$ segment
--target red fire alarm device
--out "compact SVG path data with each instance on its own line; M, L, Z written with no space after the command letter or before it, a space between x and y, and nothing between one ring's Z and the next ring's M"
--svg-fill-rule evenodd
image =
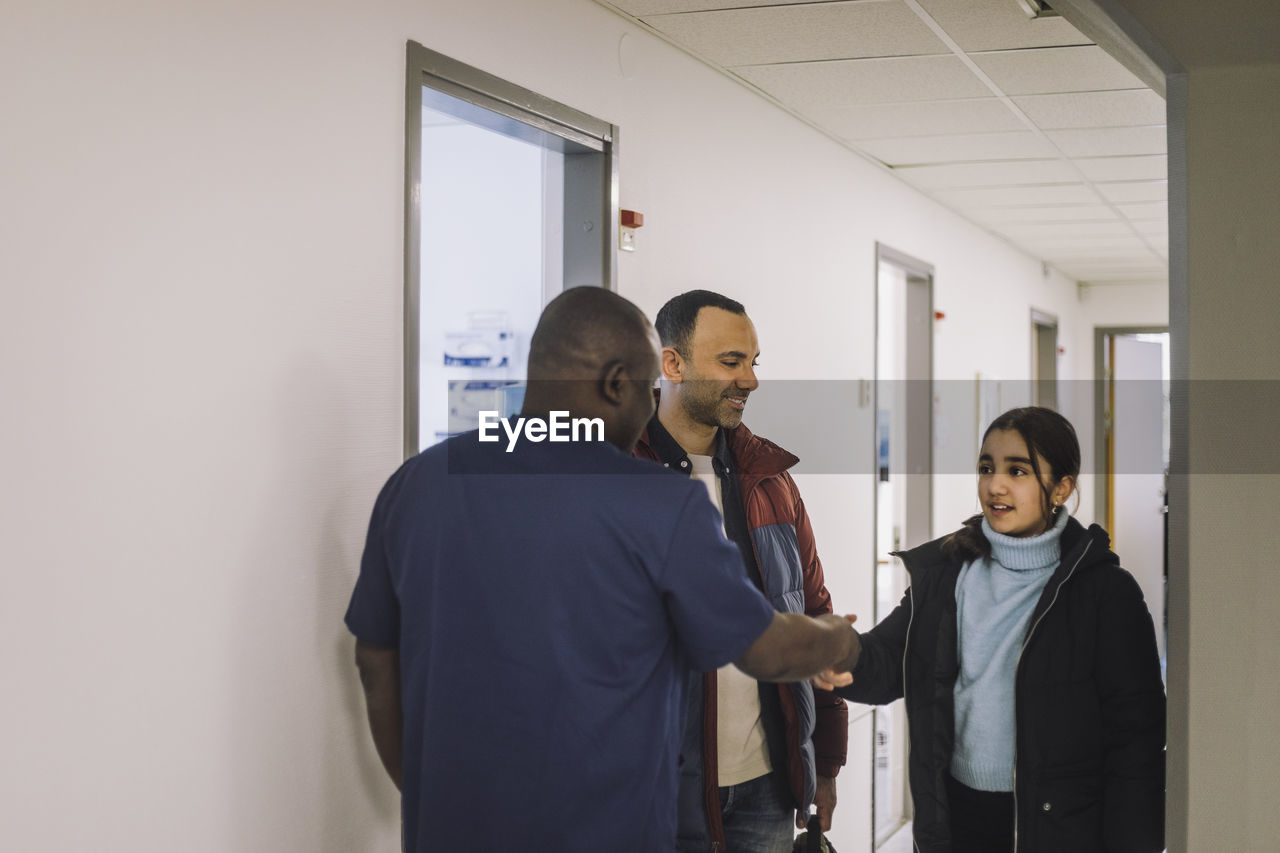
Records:
M633 252L636 247L636 229L643 225L643 215L638 212L624 209L620 211L619 248L624 251Z

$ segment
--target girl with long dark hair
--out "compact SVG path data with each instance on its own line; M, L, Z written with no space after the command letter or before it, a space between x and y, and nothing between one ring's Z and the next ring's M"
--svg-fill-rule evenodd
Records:
M900 553L912 583L896 610L862 637L862 652L851 683L836 692L853 701L881 705L905 696L910 738L909 778L915 807L914 848L921 853L1152 853L1163 851L1165 699L1153 623L1136 580L1121 567L1101 526L1084 527L1067 512L1081 464L1079 444L1070 422L1052 410L1032 406L1005 412L986 429L978 459L978 495L982 510L951 535Z

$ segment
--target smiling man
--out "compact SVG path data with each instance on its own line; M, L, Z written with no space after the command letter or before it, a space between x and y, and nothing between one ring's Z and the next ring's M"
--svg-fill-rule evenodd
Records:
M657 408L634 452L702 481L722 516L725 534L742 552L745 573L779 611L817 615L833 611L809 521L796 485L787 471L798 462L797 457L750 432L741 422L749 399L759 386L755 371L759 350L755 328L740 303L714 292L696 289L669 300L654 322L662 343L661 382ZM824 829L829 829L836 800L835 775L844 763L847 744L847 712L843 700L826 691L814 691L808 683L775 684L756 681L730 666L703 674L691 690L687 727L682 748L678 823L680 852L727 849L736 853L781 853L792 849L793 826L802 826L810 803L817 803Z
M562 441L481 442L478 430L452 437L407 460L384 486L374 506L361 565L347 613L375 748L402 795L404 850L412 852L467 850L646 853L675 848L679 759L689 674L735 662L756 678L786 683L833 667L847 671L858 662L857 634L843 617L779 614L744 577L737 548L716 529L719 520L701 485L683 480L629 454L655 407L650 393L659 370L658 338L638 307L601 287L578 287L558 295L544 310L530 342L522 423L600 419L601 433Z

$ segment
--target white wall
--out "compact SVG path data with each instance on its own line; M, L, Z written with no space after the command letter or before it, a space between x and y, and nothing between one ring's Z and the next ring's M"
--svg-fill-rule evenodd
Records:
M0 715L9 746L0 774L6 842L24 850L350 851L398 849L397 803L369 745L342 618L374 493L400 460L404 40L410 39L621 126L621 205L646 214L637 252L620 259L620 290L652 314L670 295L696 285L722 290L744 300L760 331L764 377L847 380L872 375L875 241L934 264L938 376L969 381L977 371L1019 379L1030 370L1030 306L1053 312L1073 340L1084 321L1074 285L939 207L723 77L586 0L355 0L100 4L55 0L8 9L0 33L0 240L4 477L0 555L7 585L0 612L10 698ZM839 609L871 613L872 520L870 476L817 474L802 481ZM851 750L860 757L843 786L836 842L842 851L867 850L870 727L862 717ZM972 477L957 475L935 498L935 530L946 531L972 509ZM1088 376L1088 366L1069 352L1063 373ZM974 441L956 428L949 441Z

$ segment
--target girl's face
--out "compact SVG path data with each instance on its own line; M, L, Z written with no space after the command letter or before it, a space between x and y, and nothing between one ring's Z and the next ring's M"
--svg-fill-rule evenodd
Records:
M1071 478L1063 478L1055 484L1051 480L1050 466L1041 455L1035 459L1043 480L1037 480L1026 442L1016 430L995 430L988 435L981 448L978 466L978 495L984 516L992 529L999 533L1014 537L1031 537L1046 531L1052 525L1052 507L1045 497L1045 489L1048 488L1053 505L1062 505L1073 491Z

